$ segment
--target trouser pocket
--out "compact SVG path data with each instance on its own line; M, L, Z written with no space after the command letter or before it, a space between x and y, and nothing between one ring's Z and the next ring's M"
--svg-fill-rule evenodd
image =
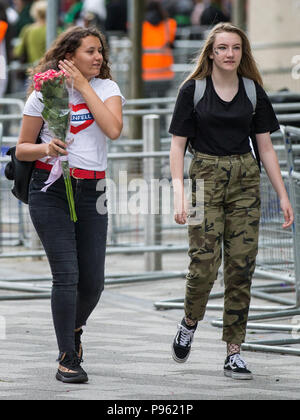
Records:
M213 198L216 185L216 165L214 159L210 159L194 157L190 167L189 174L191 182L192 194L192 199L191 201L192 207L196 207L199 203L198 197L203 197L204 205L210 205ZM201 195L198 191L202 191Z

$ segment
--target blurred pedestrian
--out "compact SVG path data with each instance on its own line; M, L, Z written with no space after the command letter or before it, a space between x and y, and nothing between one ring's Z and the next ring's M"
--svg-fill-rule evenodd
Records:
M2 1L0 1L0 97L3 97L7 89L8 82L7 65L7 50L6 39L9 25L6 13L6 8Z
M65 13L69 10L72 5L72 0L61 0L60 3L60 8L61 12Z
M105 0L83 0L83 6L82 10L81 15L85 22L86 26L96 26L103 34L105 31L105 23L107 15L106 9Z
M172 49L175 39L177 27L176 21L169 17L159 2L152 0L147 5L145 18L142 29L142 43L143 51L142 64L144 87L146 97L158 97L165 96L166 92L169 88L174 77L174 73L172 68L174 61Z
M230 16L226 15L223 10L222 7L222 0L213 0L204 10L201 15L200 22L201 25L211 26L223 22L229 22L230 20Z
M295 219L282 178L277 156L272 144L270 134L280 128L270 101L262 86L262 80L253 57L249 41L245 33L233 25L226 23L215 26L209 35L200 55L195 69L180 89L170 129L172 140L170 160L174 188L175 222L184 225L187 221L187 210L183 187L183 165L185 148L189 140L193 157L189 172L192 185L192 205L189 215L189 251L190 261L185 300L185 315L178 327L178 331L173 342L173 359L181 364L188 359L198 322L204 318L209 295L216 279L222 260L222 243L224 248L224 275L225 291L223 325L223 339L227 344L227 355L224 366L224 375L236 379L252 379L252 375L240 354L241 346L245 339L251 293L251 284L257 254L260 213L260 173L259 166L261 160L272 184L278 195L285 220L282 228L289 228ZM196 80L205 87L203 97L194 105ZM252 154L249 139L250 133L259 153L256 160ZM256 108L251 100L245 86L250 86L256 97ZM202 189L204 193L204 207L198 191Z
M66 27L71 26L79 24L81 21L81 13L83 6L83 1L81 0L71 0L71 3L69 8L64 16L64 23Z
M205 0L194 0L194 6L193 10L191 14L191 24L194 26L199 26L200 24L200 19L202 14L205 9L206 5L205 4Z
M33 19L30 14L30 10L34 0L13 0L14 5L16 10L18 14L18 18L14 26L14 37L18 37L23 27L29 24L33 23Z
M16 10L14 9L10 3L11 2L4 1L2 2L5 8L6 14L8 21L9 25L13 26L17 21L18 19L18 14Z
M127 2L123 0L109 0L106 6L107 13L106 22L105 26L107 31L127 32Z
M67 146L59 139L53 137L47 123L42 117L43 106L39 92L33 91L25 104L23 119L16 152L17 158L24 161L36 161L29 189L29 207L31 218L47 254L52 272L53 282L51 306L59 350L59 364L56 376L57 380L68 383L82 383L89 379L81 366L83 351L81 342L82 328L95 308L103 291L107 229L107 213L104 182L107 163L106 138L117 139L122 131L122 107L123 99L118 86L111 78L105 39L97 29L73 27L60 35L31 74L51 69L66 71L69 85L72 79L75 88L67 87L72 98L71 125L70 131L73 136L73 142ZM59 155L68 156L72 186L74 195L76 212L78 219L76 223L71 221L63 175L51 185L46 192L41 191ZM99 188L99 180L103 181L101 192ZM39 136L42 143L35 144Z
M190 18L192 12L194 7L193 0L162 0L162 5L171 17L175 19L177 23L177 26L180 27L190 26L191 23Z
M25 26L22 30L19 37L19 42L14 49L14 53L15 57L20 59L21 63L32 64L38 61L44 54L46 50L46 14L48 5L46 0L39 0L34 2L30 10L30 13L35 23Z

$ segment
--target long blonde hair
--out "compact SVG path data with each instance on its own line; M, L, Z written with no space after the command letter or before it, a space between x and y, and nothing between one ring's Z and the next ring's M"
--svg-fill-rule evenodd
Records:
M253 80L263 86L263 81L252 53L250 43L244 31L237 27L229 23L219 23L211 30L200 54L196 61L196 67L186 79L183 84L189 80L194 79L203 79L212 74L213 62L210 56L213 51L213 46L217 34L226 32L235 33L239 35L242 41L242 57L240 65L238 69L238 74L242 76Z

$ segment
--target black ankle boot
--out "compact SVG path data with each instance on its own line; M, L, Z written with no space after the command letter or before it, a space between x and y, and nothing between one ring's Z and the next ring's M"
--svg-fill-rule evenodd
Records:
M88 377L86 373L80 365L82 361L78 356L77 352L73 351L74 352L67 352L62 354L59 360L60 365L57 372L56 377L57 380L67 383L84 383L88 381Z
M83 359L83 349L81 341L81 335L83 334L83 330L81 328L79 331L75 331L75 349L77 353L79 358L82 359Z

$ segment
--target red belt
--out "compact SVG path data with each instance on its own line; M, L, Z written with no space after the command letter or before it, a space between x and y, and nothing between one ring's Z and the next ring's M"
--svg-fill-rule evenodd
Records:
M73 178L78 179L104 179L105 177L105 171L98 171L88 170L76 168L70 168L70 174ZM48 171L50 172L53 166L54 165L47 164L41 161L37 160L35 163L35 168L39 169L43 169Z

